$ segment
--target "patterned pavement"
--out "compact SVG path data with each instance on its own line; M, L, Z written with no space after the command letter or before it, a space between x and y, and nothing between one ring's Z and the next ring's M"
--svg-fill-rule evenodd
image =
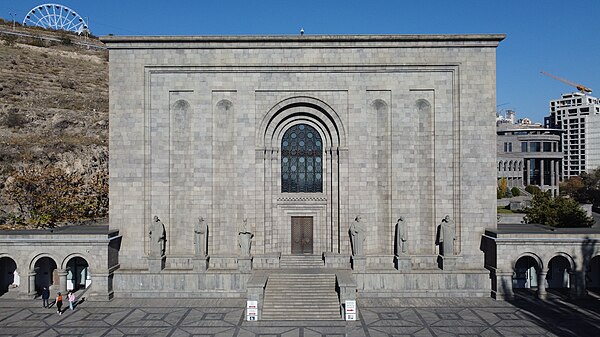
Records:
M236 299L205 299L201 300L181 299L117 299L110 302L83 302L73 312L67 308L61 316L53 309L42 309L40 300L8 300L0 298L0 336L167 336L260 337L365 336L369 337L392 336L600 336L600 301L594 300L572 303L557 299L545 302L523 299L509 303L483 299L367 299L358 301L359 315L360 320L356 322L334 321L311 322L298 320L290 321L270 321L244 322L244 302Z

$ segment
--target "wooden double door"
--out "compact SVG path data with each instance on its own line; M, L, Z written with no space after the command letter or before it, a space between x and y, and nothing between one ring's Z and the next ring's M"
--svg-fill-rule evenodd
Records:
M291 216L291 243L292 245L291 250L292 254L313 254L313 217L308 216Z

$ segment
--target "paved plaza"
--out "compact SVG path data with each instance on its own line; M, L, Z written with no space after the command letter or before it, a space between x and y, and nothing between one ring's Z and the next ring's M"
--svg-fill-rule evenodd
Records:
M358 301L360 320L356 322L334 321L302 321L300 316L297 320L248 322L244 320L244 301L235 299L176 300L172 299L116 299L110 302L96 302L84 301L73 312L68 309L61 315L56 314L55 308L43 309L40 300L12 300L0 299L0 336L199 336L232 337L253 336L286 337L331 336L559 336L600 336L600 300L569 302L555 298L545 302L524 298L510 302L501 302L488 299L370 299Z

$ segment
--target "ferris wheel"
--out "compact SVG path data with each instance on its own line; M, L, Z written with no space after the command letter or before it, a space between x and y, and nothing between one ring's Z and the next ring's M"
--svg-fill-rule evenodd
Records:
M43 4L33 8L28 12L23 21L23 25L35 26L57 30L62 30L74 32L80 34L88 30L87 24L83 18L73 10L65 6L58 4Z

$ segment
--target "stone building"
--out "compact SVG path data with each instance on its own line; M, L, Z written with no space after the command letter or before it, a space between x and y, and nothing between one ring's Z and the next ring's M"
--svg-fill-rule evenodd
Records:
M504 35L388 35L376 36L106 37L102 39L110 49L110 229L118 229L123 238L119 258L120 268L115 277L115 294L128 295L147 292L146 283L158 283L165 293L195 291L243 292L245 276L236 273L250 262L239 259L238 233L244 220L253 236L251 250L252 268L276 264L280 256L300 253L325 254L326 263L342 266L351 264L350 226L359 213L366 228L363 252L351 262L357 266L355 275L360 292L442 296L451 295L488 296L489 284L478 243L485 227L495 227L495 131L493 121L495 106L495 49ZM438 269L438 224L448 214L455 227L454 253L446 251L445 270ZM202 216L208 228L208 270L198 278L198 269L205 269L194 252L194 225ZM151 257L148 231L155 215L165 224L165 257ZM402 260L395 259L395 224L401 215L408 227L408 250ZM395 264L405 273L400 283Z
M496 48L505 35L453 35L303 36L125 37L111 36L103 38L110 51L110 226L91 241L102 245L100 259L85 254L86 247L73 242L70 254L90 260L93 290L98 286L99 297L244 297L258 301L259 317L276 319L277 292L300 309L303 298L291 298L299 293L330 303L313 302L310 312L326 315L316 309L330 307L339 319L340 302L358 297L381 296L413 297L482 296L498 295L497 282L510 272L510 264L494 264L498 239L483 246L485 230L496 231L496 183L495 70ZM29 270L35 286L37 275L60 268L59 275L69 271L69 253L31 244L15 268L22 275ZM0 245L0 258L9 259L11 237ZM21 294L35 294L34 285L21 281ZM36 265L38 257L51 257L57 265ZM302 288L319 283L324 293ZM62 290L67 280L56 277Z
M517 187L523 189L529 185L536 185L543 191L550 191L553 196L558 196L559 192L560 173L563 154L561 144L561 138L562 130L543 127L539 124L533 124L526 118L514 123L514 112L510 111L509 115L513 117L497 120L497 179L506 179L508 188Z
M546 299L549 290L573 298L581 298L592 292L596 298L600 287L600 230L596 228L555 228L534 224L498 224L497 228L486 230L482 242L482 249L486 251L485 266L491 271L492 291L492 297L499 299L513 299L517 291L521 289L533 289L539 298Z
M86 226L72 226L53 229L35 230L0 230L0 295L7 293L15 293L19 297L31 298L39 295L43 287L48 287L54 294L59 291L65 293L69 290L81 290L89 288L86 297L98 300L107 300L113 298L112 285L113 272L118 268L118 257L121 238L116 230L109 230L107 225L88 225Z

